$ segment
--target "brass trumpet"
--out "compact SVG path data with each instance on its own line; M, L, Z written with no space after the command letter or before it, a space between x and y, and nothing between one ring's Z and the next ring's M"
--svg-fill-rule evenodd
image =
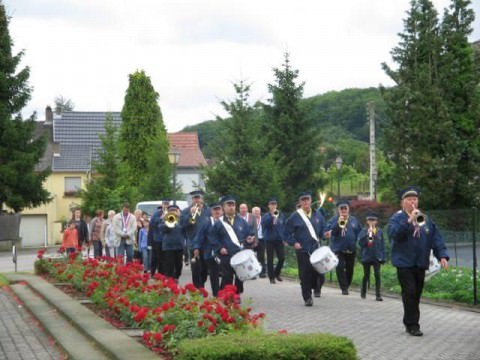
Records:
M347 220L346 220L343 218L339 218L338 222L338 226L342 229L344 229L345 228L347 224Z
M413 220L414 224L420 227L423 227L426 223L426 215L423 213L418 209L414 208L412 213L413 215Z
M174 212L169 212L165 215L164 222L165 220L165 225L169 228L174 228L177 224L179 219L178 218L177 214Z
M190 225L191 223L192 225L196 223L196 217L199 215L200 211L200 207L199 205L195 205L195 210L191 217L189 221L190 221Z
M279 211L277 208L275 211L274 209L273 215L274 217L278 217L279 215Z

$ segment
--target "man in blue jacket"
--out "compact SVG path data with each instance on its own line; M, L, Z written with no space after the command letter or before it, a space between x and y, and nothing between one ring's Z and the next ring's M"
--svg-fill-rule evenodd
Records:
M222 280L220 286L222 290L226 285L235 283L239 294L243 293L243 282L239 280L230 264L230 259L243 248L254 243L255 239L253 231L243 218L236 214L236 202L233 196L228 195L223 197L221 201L224 215L222 220L216 222L214 226L213 232L214 248L216 253L220 260L220 265L222 273Z
M312 291L316 289L320 278L324 280L324 275L319 273L315 270L310 262L310 256L319 246L325 227L325 221L322 215L311 208L312 197L310 192L303 192L298 196L300 207L291 214L286 223L286 230L289 245L293 246L296 251L299 275L301 284L302 296L306 306L313 306Z
M268 202L268 207L269 211L263 215L261 223L263 231L264 239L266 244L268 276L271 284L275 284L275 280L282 282L283 280L280 275L285 259L284 241L285 241L285 214L278 209L277 198L271 198ZM274 253L276 253L277 259L277 263L274 270L273 264Z
M156 272L163 273L162 257L162 234L160 231L160 226L163 222L163 216L166 212L170 201L166 199L162 201L162 206L159 206L155 212L151 215L149 229L147 237L148 241L148 245L151 251L151 258L150 269L152 278Z
M418 209L418 199L420 192L418 188L411 186L401 191L400 196L402 209L397 212L390 218L388 226L388 234L392 244L392 263L397 269L397 274L402 290L402 297L404 312L403 322L408 333L413 336L422 336L419 323L420 314L419 305L424 284L425 270L429 268L429 260L431 249L436 258L440 261L443 268L447 269L449 257L447 249L443 239L435 224L425 215L420 213Z
M336 203L338 213L329 220L327 227L328 231L325 235L331 238L330 246L332 251L336 254L339 260L336 271L338 282L343 295L348 295L348 289L350 286L353 278L356 249L356 245L357 237L361 229L361 227L357 219L350 214L350 203L345 200L341 200Z
M182 258L185 245L185 240L184 231L178 222L168 224L166 221L166 217L164 217L164 221L160 224L159 228L162 238L161 242L162 246L164 275L171 277L178 280L181 275L182 269ZM180 208L176 205L169 205L168 210L167 217L170 215L175 215L179 220L180 216Z

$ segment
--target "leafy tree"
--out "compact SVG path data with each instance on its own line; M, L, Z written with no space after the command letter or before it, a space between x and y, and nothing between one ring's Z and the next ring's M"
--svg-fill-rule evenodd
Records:
M125 101L122 110L122 124L120 130L119 148L120 158L125 170L125 177L132 186L139 188L144 185L146 194L150 196L160 196L169 191L168 177L170 173L170 168L168 160L168 142L158 101L159 96L152 86L150 78L142 71L137 71L129 76L129 86L126 92Z
M395 167L390 180L395 189L399 189L409 184L417 184L425 190L421 201L428 207L442 206L446 205L444 201L452 197L455 179L456 164L458 157L454 127L448 116L448 110L443 102L441 90L439 86L439 61L441 46L436 9L429 0L412 0L408 18L404 21L405 31L400 34L401 42L391 52L393 59L399 66L396 71L383 63L383 68L397 85L391 89L380 88L387 106L388 125L384 128L384 148L387 158L394 163ZM436 189L443 189L438 193Z
M239 202L246 202L256 205L265 205L269 197L274 196L278 197L281 205L283 202L283 195L281 191L280 172L276 167L272 154L265 155L265 151L260 130L260 121L257 115L258 111L248 103L250 86L243 81L233 85L237 97L231 102L222 101L221 104L231 117L228 121L219 117L218 120L222 125L221 135L223 147L217 147L215 164L206 168L207 186L210 192L214 193L214 198L227 194L233 194Z
M71 99L64 98L61 94L54 99L54 103L55 105L54 110L55 114L59 115L64 113L65 112L73 111L75 105Z
M120 168L120 159L118 153L118 128L114 125L112 115L107 113L105 121L105 135L99 135L102 143L102 147L98 153L98 160L93 162L93 177L86 185L86 189L81 192L82 204L82 211L87 214L93 215L98 208L107 211L111 209L119 211L122 203L127 200L132 202L137 198L136 189L128 185L122 178Z
M21 111L30 99L32 90L28 83L30 72L28 66L16 73L16 69L20 62L23 55L23 50L13 57L11 50L13 43L9 33L5 7L0 1L0 135L0 211L5 204L17 213L26 207L35 207L50 201L50 193L43 187L43 183L50 173L50 169L39 172L35 171L35 167L45 152L47 139L43 136L35 138L34 133L36 127L35 114L26 120L22 120Z
M453 206L480 205L480 180L478 176L480 172L480 136L478 130L480 126L480 94L478 87L480 80L480 68L476 67L473 46L469 43L468 38L472 31L472 25L475 18L474 12L470 7L472 1L464 0L452 0L449 8L444 10L443 19L440 30L442 45L442 54L439 64L439 74L443 100L448 109L450 119L454 125L459 156L456 171L459 175L453 185L455 196L452 203Z
M282 69L274 68L275 79L274 84L269 84L268 89L272 96L268 104L264 105L265 115L263 125L263 132L266 139L267 149L275 150L273 154L278 168L282 171L283 177L282 188L285 194L288 206L292 209L296 201L296 197L299 192L308 189L314 191L322 185L320 180L314 174L321 166L319 135L313 118L306 116L305 110L301 105L304 84L297 85L298 70L293 70L290 64L289 55L287 52Z

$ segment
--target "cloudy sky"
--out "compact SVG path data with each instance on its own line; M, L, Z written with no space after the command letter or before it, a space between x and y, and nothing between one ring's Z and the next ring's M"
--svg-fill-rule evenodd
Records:
M402 31L405 12L409 7L409 0L125 0L3 0L11 19L10 32L14 42L14 51L25 50L22 66L28 65L31 69L30 83L34 89L32 99L25 110L26 115L37 110L39 120L44 118L45 105L53 105L53 99L59 95L72 99L77 111L120 111L128 84L128 74L142 68L151 78L154 86L160 96L159 102L168 132L177 131L188 125L225 115L218 102L234 98L232 83L243 79L252 83L251 101L266 101L269 97L266 84L273 82L273 67L281 67L284 51L290 51L292 66L300 71L300 80L305 81L305 96L311 96L334 90L392 84L381 68L382 61L390 62L390 51L398 42L398 32ZM471 40L480 40L480 21L476 20ZM449 0L433 0L440 14ZM475 1L474 9L480 18L480 1Z

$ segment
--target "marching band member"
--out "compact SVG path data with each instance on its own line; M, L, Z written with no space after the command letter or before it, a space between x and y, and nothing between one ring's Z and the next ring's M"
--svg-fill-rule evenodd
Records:
M205 224L209 223L210 209L204 204L203 199L204 192L201 189L190 192L192 199L192 205L183 210L180 219L180 224L186 232L186 264L191 263L192 281L195 287L200 288L204 287L208 273L208 269L204 259L203 252L197 256L194 255L192 245L199 229Z
M194 258L198 258L202 256L207 266L213 296L217 297L219 289L219 265L217 262L218 257L215 255L214 248L215 241L213 237L213 230L215 223L221 220L223 213L221 203L215 203L210 206L211 214L208 222L203 224L197 233L193 242L193 246Z
M236 214L236 202L233 196L228 195L223 197L221 201L224 215L222 220L215 223L213 231L213 238L214 248L218 257L220 258L220 265L222 273L222 279L220 287L222 289L228 284L235 284L240 295L243 291L243 282L236 277L234 270L230 264L230 259L238 252L242 249L244 245L253 243L255 239L251 230L245 220Z
M277 198L271 198L268 202L268 206L269 212L265 213L262 218L262 227L266 244L268 276L271 284L275 284L275 280L279 281L283 281L280 275L285 259L284 241L285 239L285 217L283 213L278 210ZM274 270L273 264L274 252L275 252L277 259L277 264Z
M265 251L266 250L264 236L264 232L262 224L262 218L261 211L260 207L256 206L252 208L253 228L254 233L256 240L254 246L253 246L258 260L262 268L259 277L264 279L266 276Z
M324 279L324 275L318 273L311 264L309 258L311 253L319 247L319 242L324 231L325 223L323 216L311 208L312 197L310 192L303 192L298 196L300 207L290 215L286 223L286 231L288 235L288 243L295 248L297 257L299 276L301 283L302 296L306 306L313 306L312 290L316 289L319 276Z
M160 232L160 226L163 222L163 217L166 213L169 205L169 200L167 199L162 200L162 205L158 207L152 215L150 219L150 225L148 235L148 245L151 250L151 256L150 271L152 278L156 272L163 273L163 266L162 261L163 257L162 252L162 232Z
M418 210L418 199L420 192L418 188L411 186L401 191L400 196L402 209L397 212L390 218L388 226L388 234L392 244L392 263L397 269L397 274L402 291L402 299L404 311L403 322L408 333L413 336L423 336L419 323L420 313L419 305L425 278L425 270L429 268L429 259L432 248L435 257L439 260L443 268L447 269L449 257L445 243L442 236L433 221Z
M367 227L363 228L359 233L358 240L361 251L361 261L363 265L364 274L362 282L361 293L361 298L366 299L366 293L367 283L370 277L370 267L373 267L375 279L376 301L383 301L381 294L381 286L380 267L385 261L384 239L382 230L377 227L378 217L374 212L369 211L366 217Z
M354 216L350 215L350 211L349 202L345 200L341 200L336 203L338 214L330 219L327 226L328 230L324 236L331 239L330 246L332 251L336 254L339 260L336 270L337 278L343 295L348 295L348 289L351 284L353 277L356 249L356 241L361 228L359 222Z
M176 205L169 205L167 214L163 218L163 220L159 227L162 237L161 243L162 245L163 265L164 275L175 278L177 281L181 275L183 251L185 244L184 232L179 223L180 213L180 208Z

